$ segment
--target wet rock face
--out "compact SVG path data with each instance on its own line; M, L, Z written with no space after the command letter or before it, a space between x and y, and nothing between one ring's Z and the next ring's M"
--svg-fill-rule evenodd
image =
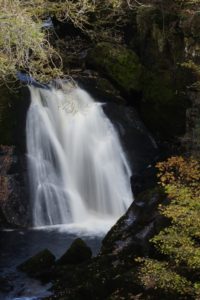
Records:
M141 119L138 113L134 108L130 106L126 106L114 103L108 103L103 106L104 111L109 118L112 122L117 131L124 150L130 165L132 173L131 182L133 194L136 195L146 189L150 188L155 185L156 179L155 174L155 170L154 166L156 161L159 160L160 155L160 151L153 137L144 124Z
M101 250L101 254L111 254L118 256L129 254L129 255L137 257L138 256L147 256L151 254L152 247L149 241L152 237L160 231L162 227L166 225L166 221L159 213L157 209L159 203L166 201L166 197L162 190L162 189L156 187L141 193L136 198L125 215L119 219L119 220L105 237L102 243L103 245Z
M117 130L124 149L126 153L131 166L132 171L134 176L137 175L142 174L157 158L159 154L159 151L155 141L151 134L145 126L136 110L133 107L121 105L114 103L108 103L103 106L104 111L109 118L112 122Z
M13 145L17 145L20 151L24 153L26 148L25 143L25 134L26 114L29 106L30 100L28 88L23 88L22 90L18 89L14 92L11 92L8 88L4 86L0 88L0 145L7 145L11 146Z
M29 217L28 214L28 203L26 195L25 180L22 167L20 166L26 167L25 157L21 157L21 163L20 160L16 153L14 146L0 146L0 187L1 185L0 194L0 227L9 226L27 226Z
M28 89L23 89L21 94L18 89L13 95L7 88L1 87L0 114L0 188L0 227L11 226L26 226L30 224L29 207L28 192L27 188L28 184L26 160L25 154L26 150L26 140L25 136L26 122L26 115L30 102Z
M120 92L110 81L105 78L100 76L98 72L88 69L85 70L85 71L74 76L74 79L78 81L79 86L88 91L94 98L95 99L100 102L107 103L113 102L116 103L125 104L126 100L122 97Z

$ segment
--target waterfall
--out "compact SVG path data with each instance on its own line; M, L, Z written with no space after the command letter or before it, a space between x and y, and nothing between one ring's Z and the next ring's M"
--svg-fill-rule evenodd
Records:
M113 126L104 113L101 104L94 101L88 93L81 89L68 84L61 89L54 88L44 89L30 86L31 102L27 117L26 133L27 139L27 152L33 222L34 227L48 225L78 223L84 222L91 218L100 219L116 219L124 213L132 201L132 194L130 184L131 172L117 134Z

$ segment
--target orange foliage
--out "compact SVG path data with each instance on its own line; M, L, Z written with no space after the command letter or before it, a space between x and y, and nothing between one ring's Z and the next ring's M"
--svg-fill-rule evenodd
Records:
M185 158L181 156L175 156L167 159L166 161L157 163L156 167L159 169L158 177L162 185L165 186L168 184L185 185L189 187L194 187L194 186L198 187L200 184L200 165L198 161L192 158Z

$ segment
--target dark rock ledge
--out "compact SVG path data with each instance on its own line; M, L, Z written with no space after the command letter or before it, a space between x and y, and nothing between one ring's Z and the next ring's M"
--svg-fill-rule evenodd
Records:
M160 216L157 208L159 203L166 201L166 196L160 188L157 187L146 191L137 196L135 201L130 207L126 214L118 221L106 236L103 241L100 253L97 257L91 257L91 249L80 239L76 239L71 246L61 258L56 261L53 255L47 249L41 252L21 265L19 268L24 271L30 276L38 278L44 282L52 281L53 285L53 295L45 299L47 300L60 299L73 300L82 300L86 299L97 300L108 299L112 300L125 299L152 299L147 296L148 292L143 289L138 281L137 274L138 266L134 259L140 256L156 256L155 251L148 240L166 225L166 220Z

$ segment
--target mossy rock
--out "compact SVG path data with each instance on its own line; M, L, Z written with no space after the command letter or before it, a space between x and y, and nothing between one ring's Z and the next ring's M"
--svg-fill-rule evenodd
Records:
M47 249L45 249L18 266L18 269L26 273L30 276L35 277L37 277L44 272L50 269L54 264L55 260L55 256Z
M122 46L113 44L108 42L106 43L100 43L93 49L88 53L87 64L91 67L102 73L106 77L110 79L113 83L117 85L122 92L129 94L133 91L141 91L141 76L143 71L143 67L140 63L139 59L135 52Z
M61 265L72 264L79 264L84 262L88 260L92 257L92 252L91 250L83 240L79 238L78 238L74 240L74 241L66 252L57 262L57 264Z

